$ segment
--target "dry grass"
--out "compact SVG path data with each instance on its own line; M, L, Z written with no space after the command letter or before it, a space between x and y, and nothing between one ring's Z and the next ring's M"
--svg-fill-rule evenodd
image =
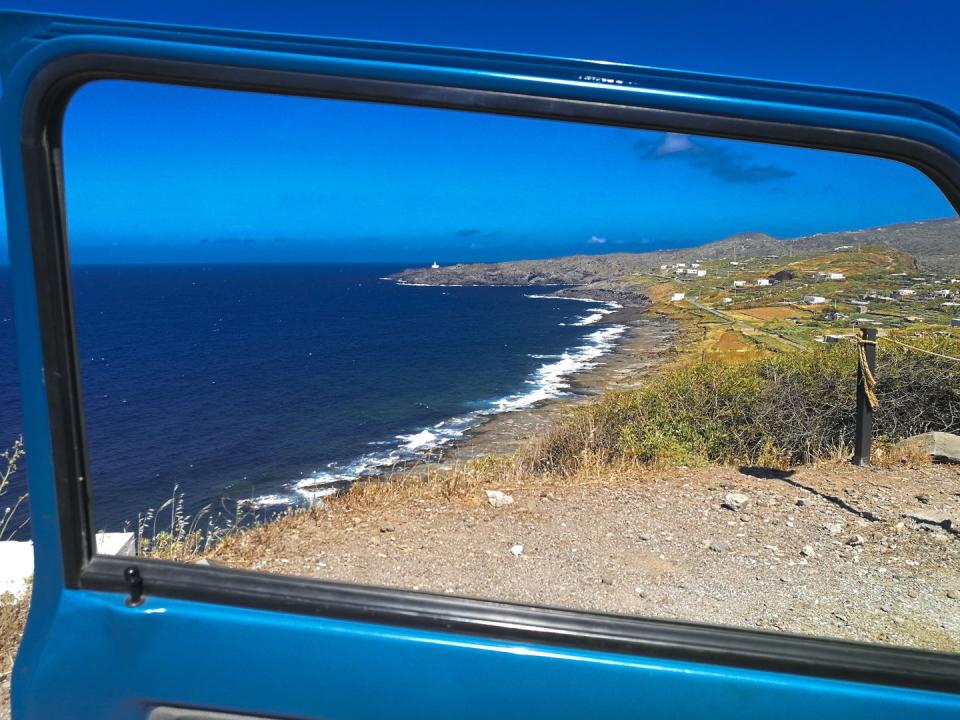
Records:
M5 681L12 669L13 663L26 620L29 604L29 593L17 602L13 602L10 597L0 598L0 682Z
M0 471L0 498L8 493L12 475L16 472L19 462L25 455L22 438L18 438L10 449L0 453L0 464L4 465ZM21 526L11 527L18 510L27 498L27 494L15 498L13 505L3 508L0 514L0 540L10 540Z
M275 549L297 544L300 530L326 523L335 525L350 517L359 522L388 516L391 509L402 505L435 501L468 507L484 503L484 490L498 490L508 493L541 492L568 487L602 486L614 484L653 469L653 463L644 466L634 462L604 460L597 455L582 457L576 473L563 474L536 471L531 464L539 451L535 443L509 456L486 456L462 464L422 468L404 475L396 475L385 481L357 483L344 493L326 498L323 504L291 511L271 521L226 537L205 556L212 561L245 567L254 567L264 558L263 547Z

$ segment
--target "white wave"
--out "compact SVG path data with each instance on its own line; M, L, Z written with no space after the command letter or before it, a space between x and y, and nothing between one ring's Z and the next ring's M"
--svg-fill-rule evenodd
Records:
M499 413L519 411L549 400L569 395L570 380L576 373L596 367L598 358L611 351L628 327L620 324L605 326L586 335L581 344L556 355L530 355L534 359L548 360L523 382L531 389L495 400L485 408L447 419L409 434L395 436L394 440L374 441L368 444L377 448L347 464L332 463L325 469L288 485L289 494L269 494L244 502L254 507L292 506L315 503L360 479L379 477L395 469L428 459L432 451L464 437L468 431ZM585 326L594 323L620 306L614 303L578 298L558 298L605 304L605 308L589 308L591 314L573 324ZM555 296L528 296L551 298Z
M512 412L528 408L546 400L557 398L568 394L570 377L578 372L596 367L596 359L610 351L615 345L616 340L628 329L623 325L613 325L586 335L584 344L564 353L555 361L544 365L536 370L533 377L525 382L534 386L531 391L511 395L496 401L487 413Z
M579 318L577 321L569 324L576 326L585 326L593 324L603 319L604 316L611 314L616 311L614 309L602 308L591 308L587 311L592 314Z
M311 476L299 481L295 485L295 489L312 489L341 482L349 478L344 477L325 472L318 472Z
M293 504L291 496L278 494L269 494L250 499L239 500L239 504L244 507L260 508L264 507L281 506L288 506Z
M525 297L533 299L566 300L593 303L600 303L605 301L588 298L581 298L555 295L535 294L525 294Z
M432 447L436 442L438 438L434 433L429 430L421 430L420 432L409 435L398 435L396 438L404 443L403 448L410 451L414 451Z

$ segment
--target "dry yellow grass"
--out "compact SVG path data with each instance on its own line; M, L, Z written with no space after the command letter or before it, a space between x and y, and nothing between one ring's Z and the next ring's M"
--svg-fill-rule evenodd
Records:
M29 603L29 595L18 602L5 602L0 599L0 680L6 677L11 671L13 663L26 620Z
M297 545L300 531L323 524L335 526L347 523L377 523L388 521L391 509L411 503L439 501L447 505L475 506L484 502L484 490L494 489L509 493L539 492L566 487L606 486L656 470L655 466L628 462L609 462L596 457L582 459L578 472L570 474L538 472L529 467L527 460L534 448L527 448L509 456L486 456L458 465L422 469L381 482L357 483L344 493L326 498L323 505L289 512L276 520L226 537L206 556L210 561L250 568L263 558L263 547L280 548Z

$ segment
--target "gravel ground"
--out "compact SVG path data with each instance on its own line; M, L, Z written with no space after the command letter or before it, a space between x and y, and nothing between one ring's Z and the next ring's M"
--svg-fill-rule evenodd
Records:
M242 560L249 552L210 560L295 575L640 616L670 618L960 652L960 467L864 469L844 464L824 464L788 473L731 468L680 468L642 472L607 483L512 491L513 504L492 508L482 491L454 500L408 498L395 505L358 512L334 506L322 512L287 518L269 546L259 548L252 563Z

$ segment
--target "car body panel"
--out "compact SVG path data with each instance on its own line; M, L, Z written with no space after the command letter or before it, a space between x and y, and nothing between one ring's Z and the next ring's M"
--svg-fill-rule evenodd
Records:
M0 151L3 165L36 567L28 625L13 675L14 718L141 718L159 704L275 717L960 717L960 695L901 684L830 679L723 662L590 649L588 642L565 643L555 627L551 643L517 639L518 610L498 604L504 620L488 618L472 632L421 609L347 617L329 610L340 593L336 586L317 584L333 601L287 603L269 581L248 584L248 592L235 602L219 603L210 592L190 598L160 576L180 578L181 589L198 579L215 585L219 575L143 562L147 601L139 607L126 607L118 567L91 556L81 505L87 485L82 473L74 473L60 459L73 437L82 440L82 420L64 417L63 407L77 407L66 366L51 362L51 323L69 334L69 306L54 303L60 281L36 261L63 250L40 245L39 222L57 222L42 216L57 203L42 196L49 188L31 171L31 158L50 151L50 128L33 122L60 77L70 73L72 87L88 77L153 77L136 68L161 67L166 78L253 91L284 82L286 91L764 139L885 155L921 166L956 205L960 201L960 120L951 112L920 99L678 72L613 64L419 47L0 13L3 95L0 100ZM79 436L63 436L60 424L74 421ZM928 655L950 671L952 659Z

